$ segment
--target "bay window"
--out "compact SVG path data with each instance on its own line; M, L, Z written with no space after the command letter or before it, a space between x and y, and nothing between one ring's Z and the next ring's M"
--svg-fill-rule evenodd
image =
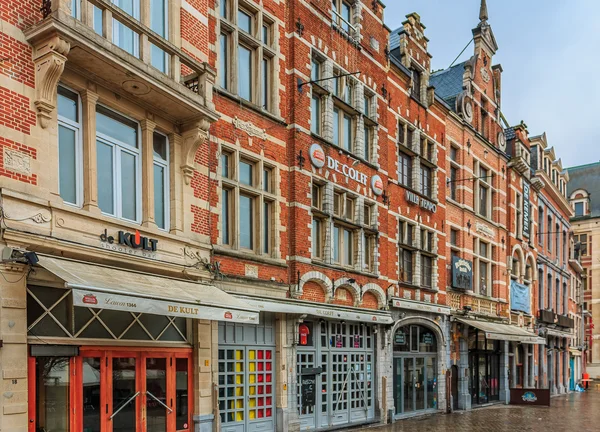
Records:
M59 179L59 192L64 202L79 206L81 203L81 183L82 185L81 158L82 147L81 138L81 127L79 95L59 85L57 98L58 132Z
M103 213L130 220L139 222L140 218L139 209L141 205L139 146L138 127L137 123L121 115L102 106L98 106L96 113L97 164L98 204Z

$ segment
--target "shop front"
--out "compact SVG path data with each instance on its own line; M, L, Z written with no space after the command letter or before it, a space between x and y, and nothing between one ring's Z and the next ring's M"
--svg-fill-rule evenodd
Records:
M460 359L458 367L458 375L468 377L467 381L459 379L458 387L459 409L469 409L473 406L479 406L497 402L509 403L510 397L510 388L525 388L530 387L533 380L533 345L545 344L544 339L525 329L498 321L489 321L481 319L461 318L454 318L455 322L462 324L459 330L463 341L460 346Z
M258 323L258 311L211 285L131 271L124 269L41 255L39 261L27 280L27 303L29 431L144 432L194 431L196 418L194 382L199 372L193 361L199 335L195 323L217 321L236 323Z
M391 315L386 312L315 303L297 300L275 301L243 298L246 303L261 310L286 314L288 326L292 330L295 349L291 354L295 357L296 367L288 378L288 382L295 382L296 392L288 390L289 404L296 407L300 421L300 430L326 430L339 427L364 424L376 421L376 409L378 354L377 333L384 331L382 326L392 324Z

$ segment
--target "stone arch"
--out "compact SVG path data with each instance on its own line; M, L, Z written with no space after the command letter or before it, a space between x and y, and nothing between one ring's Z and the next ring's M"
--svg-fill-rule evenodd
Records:
M304 274L300 279L298 285L298 289L297 293L299 298L303 295L303 291L304 285L308 282L314 282L320 285L325 293L325 300L328 301L333 297L333 284L330 278L324 274L320 272L316 271L311 271Z
M335 297L335 293L338 288L343 288L348 289L352 295L354 300L354 306L357 306L361 299L361 291L360 287L356 281L351 282L349 278L340 278L335 281L335 285L333 288L333 297Z
M436 336L438 345L438 354L440 363L444 361L444 352L446 345L446 341L441 326L434 320L423 317L405 317L395 322L390 334L390 339L387 343L392 343L394 335L398 328L408 325L421 325L428 328L433 331Z
M537 281L537 269L536 262L535 258L531 252L526 253L525 262L525 266L524 268L525 270L523 275L525 278L527 266L528 264L531 272L531 276L530 280L533 284L533 282Z
M515 274L514 263L514 259L516 255L517 260L517 264L518 268L516 269L519 281L523 279L525 268L525 255L520 245L515 245L512 250L510 264L510 275Z
M368 292L372 293L377 297L378 301L378 305L379 309L387 308L387 297L383 289L378 285L374 283L368 283L362 287L362 295Z

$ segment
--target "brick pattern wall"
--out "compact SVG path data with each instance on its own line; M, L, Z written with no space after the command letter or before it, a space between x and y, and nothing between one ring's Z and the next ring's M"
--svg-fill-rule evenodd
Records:
M19 41L4 33L0 33L0 73L7 76L32 88L35 88L35 82L34 67L32 59L32 50L30 46Z
M354 306L354 300L353 296L350 291L344 288L336 288L335 296L332 302L333 304L347 306Z
M379 307L378 300L376 296L372 293L371 292L367 292L363 294L361 306L364 308L377 310Z
M0 87L0 124L28 135L31 133L31 127L36 125L36 117L35 112L30 109L30 99L5 87Z
M301 297L302 300L312 301L321 303L325 303L326 297L325 292L322 287L315 282L307 282L303 288L303 294Z

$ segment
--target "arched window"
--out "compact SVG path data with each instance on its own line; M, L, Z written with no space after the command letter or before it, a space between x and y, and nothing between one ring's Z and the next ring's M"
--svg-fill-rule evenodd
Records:
M430 353L437 353L437 339L435 333L430 329L426 327L418 325L409 325L398 328L395 333L393 342L394 352Z

